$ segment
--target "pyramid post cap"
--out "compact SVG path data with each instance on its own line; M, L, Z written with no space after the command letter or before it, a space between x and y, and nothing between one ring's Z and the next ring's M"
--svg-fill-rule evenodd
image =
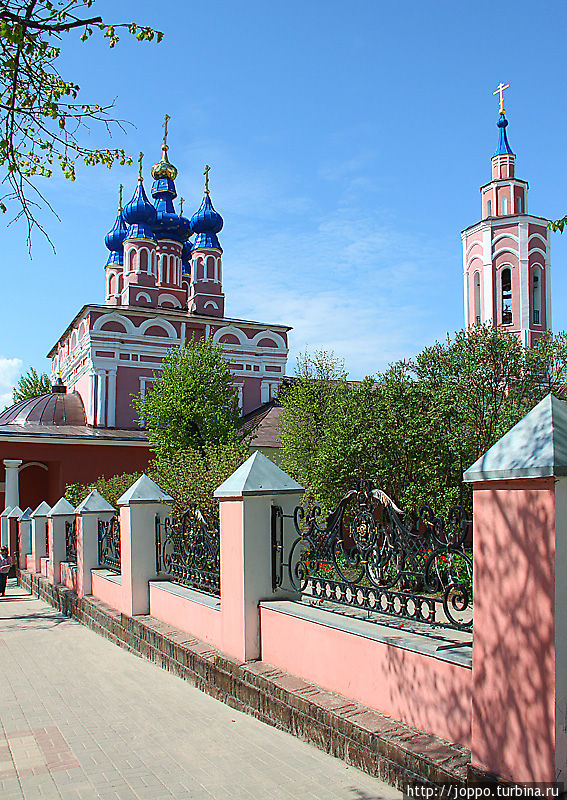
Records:
M74 508L70 502L64 497L61 497L58 501L45 516L49 517L62 516L67 516L74 515Z
M19 518L23 513L19 506L15 506L8 515L9 520L10 519L19 519Z
M27 521L31 520L32 511L31 507L28 506L24 511L19 518L19 521Z
M1 512L0 517L4 518L8 517L12 509L12 507L7 507Z
M154 481L145 474L144 473L117 501L118 506L127 505L133 503L161 503L172 504L174 501L172 497L158 486Z
M463 482L545 477L567 475L567 404L550 393L545 397L466 471L463 476Z
M304 488L263 454L257 450L230 476L214 491L214 497L218 498L229 497L238 497L260 495L298 493L303 492Z
M32 519L38 517L42 516L42 517L46 516L51 509L51 507L46 501L42 501L34 511L32 512L31 517Z
M75 514L103 512L115 512L116 510L96 489L92 489L89 493L75 509Z

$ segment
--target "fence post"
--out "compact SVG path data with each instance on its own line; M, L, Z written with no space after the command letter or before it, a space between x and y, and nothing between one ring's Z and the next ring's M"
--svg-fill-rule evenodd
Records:
M48 555L46 543L47 533L47 514L52 508L43 500L31 514L31 558L33 571L40 574L40 559Z
M567 584L565 577L567 566L567 405L550 394L464 473L464 481L473 483L474 529L474 588L473 705L470 780L496 777L517 782L567 780Z
M22 569L27 569L27 558L31 551L31 518L32 510L29 506L18 519L18 523L19 531L18 530L19 544L18 548L19 556L19 563L17 566Z
M163 519L171 514L173 499L144 473L119 499L121 548L121 577L124 607L122 611L130 616L149 613L149 580L157 577L156 568L156 515Z
M7 518L8 526L8 545L9 553L12 558L12 567L9 574L13 578L16 574L16 569L19 563L18 540L18 521L23 512L18 505L12 509Z
M9 546L9 531L8 533L9 526L8 517L13 507L6 507L0 515L0 547Z
M48 581L54 585L60 583L60 566L61 562L66 560L66 531L65 526L67 522L72 522L74 518L74 509L70 502L63 496L51 509L47 514L48 523L49 557L47 575Z
M92 578L91 569L98 567L98 524L99 520L107 521L117 512L97 490L92 490L83 501L79 504L75 510L77 530L77 593L79 597L92 594Z
M272 507L278 504L286 514L290 514L302 498L303 488L259 451L257 451L213 493L220 501L220 543L222 631L223 649L231 655L244 661L259 658L260 652L259 601L296 595L285 582L280 590L274 591L272 584L272 552L271 529ZM284 526L284 553L288 553L290 541L294 538L290 526Z

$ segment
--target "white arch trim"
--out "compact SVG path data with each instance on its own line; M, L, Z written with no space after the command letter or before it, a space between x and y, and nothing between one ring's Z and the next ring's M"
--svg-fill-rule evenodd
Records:
M473 248L477 246L481 248L482 251L483 243L480 241L474 241L467 249L466 254L467 258Z
M538 247L532 247L534 248L529 248L528 255L533 255L531 254L537 253L541 254L544 258L545 260L546 252L546 251Z
M270 338L275 342L279 349L286 349L285 343L282 337L278 334L269 330L258 332L253 338L251 344L257 347L259 341L264 338Z
M151 298L149 294L145 292L139 292L136 296L136 301L140 299L144 299L149 303L151 302Z
M492 241L493 246L499 241L503 239L508 238L514 241L519 244L519 237L518 237L511 233L502 233L495 237Z
M145 321L142 324L137 330L138 333L143 335L148 328L155 326L159 327L165 330L171 338L177 339L178 335L173 325L169 321L157 318L153 318Z
M18 471L20 473L27 468L33 466L37 466L41 468L46 471L48 471L48 466L44 464L41 462L36 461L32 461L21 465Z
M177 308L181 308L181 302L174 296L170 294L164 293L159 295L158 306L161 306L165 302L169 302L173 304Z
M482 266L482 256L480 255L474 255L467 263L467 269L470 269L473 264L476 260L480 261Z
M248 337L239 329L232 325L230 325L219 329L214 333L213 338L213 343L218 344L220 339L225 335L228 334L234 335L242 345L250 344Z
M204 304L204 309L206 309L210 307L215 309L218 310L219 308L218 304L216 302L212 301L209 301Z
M533 233L528 239L528 246L529 246L533 239L538 239L544 247L545 248L546 246L546 242L544 238L541 234L537 233Z
M96 320L93 325L93 331L101 330L102 326L107 322L114 321L124 325L126 332L135 333L136 329L130 319L118 313L113 312L113 313L103 315Z
M510 248L503 248L493 253L493 257L492 255L493 260L504 253L509 253L515 256L519 259L519 252Z

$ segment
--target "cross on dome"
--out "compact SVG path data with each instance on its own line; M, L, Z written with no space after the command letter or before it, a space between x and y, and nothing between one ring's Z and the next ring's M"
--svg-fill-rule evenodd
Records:
M500 98L500 103L499 114L504 116L505 112L503 105L503 93L505 89L509 88L509 84L503 84L501 81L496 91L493 92L493 96L499 94Z
M205 175L205 193L206 195L210 195L209 182L209 173L211 169L210 165L205 165L205 169L203 174Z

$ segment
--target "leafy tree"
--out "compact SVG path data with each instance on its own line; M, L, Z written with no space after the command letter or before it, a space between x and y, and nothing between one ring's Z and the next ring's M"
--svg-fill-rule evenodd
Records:
M139 40L161 40L164 34L134 23L108 24L99 16L88 16L94 0L0 0L0 165L5 168L4 182L10 187L0 200L0 209L6 213L8 203L12 202L16 208L15 220L23 216L27 220L29 245L34 226L45 232L35 216L36 207L43 202L51 208L33 181L38 177L51 178L54 165L58 165L66 179L75 180L75 165L78 159L87 165L103 164L110 168L117 161L122 164L131 162L122 149L91 149L81 143L80 134L87 131L91 122L101 122L109 132L113 125L121 124L108 115L114 104L104 105L77 102L80 86L63 79L58 68L63 35L76 31L84 42L96 31L101 31L112 49L119 39L118 31L125 29Z
M25 399L37 397L47 393L51 392L51 381L49 376L46 372L40 374L32 367L27 373L21 376L13 390L13 402L16 403Z
M317 438L309 450L282 437L282 460L285 468L308 489L310 494L329 509L361 477L368 477L409 512L414 512L426 502L443 514L455 503L462 502L471 510L470 488L462 483L462 473L550 391L563 395L567 384L567 338L565 334L542 336L534 348L524 348L515 336L501 329L479 327L460 332L425 349L412 360L395 364L375 378L333 393L320 422ZM308 396L289 393L282 398L284 431L292 432L289 423L298 419L309 420L313 412ZM314 409L319 414L320 405L315 404Z
M213 344L211 339L192 339L188 346L171 349L163 363L161 374L144 397L134 397L133 404L148 431L151 447L159 458L172 456L181 450L191 448L204 452L206 445L220 445L238 441L237 428L239 417L237 395L232 385L232 377L228 363L224 357L221 348Z

